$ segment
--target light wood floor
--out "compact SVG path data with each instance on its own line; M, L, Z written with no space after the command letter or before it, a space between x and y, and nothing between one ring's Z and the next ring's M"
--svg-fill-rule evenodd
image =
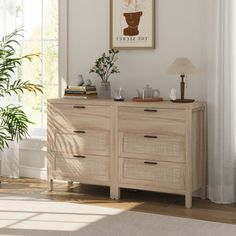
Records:
M67 183L57 182L54 185L54 191L50 193L46 189L47 182L33 179L3 179L0 189L0 198L2 193L7 194L17 194L34 197L40 199L47 199L84 204L88 204L109 207L135 211L146 212L156 214L175 216L226 223L236 224L236 204L226 205L218 205L206 200L204 201L198 198L194 198L193 203L193 209L184 209L184 197L180 196L166 194L154 193L142 191L122 190L122 199L118 201L109 199L109 188L105 187L92 186L75 184L68 186Z

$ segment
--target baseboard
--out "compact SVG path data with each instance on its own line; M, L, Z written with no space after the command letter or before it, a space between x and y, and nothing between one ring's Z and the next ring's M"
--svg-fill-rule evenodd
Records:
M47 169L45 168L38 168L23 166L21 164L19 168L20 172L20 177L34 178L39 179L45 179L43 180L47 179Z
M201 190L196 190L198 191L193 192L192 196L195 197L201 197Z

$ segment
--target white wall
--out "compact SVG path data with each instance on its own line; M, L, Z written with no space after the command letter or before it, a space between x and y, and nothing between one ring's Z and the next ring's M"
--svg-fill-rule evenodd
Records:
M119 57L119 67L122 73L117 75L112 79L113 88L117 88L121 86L126 90L126 94L130 97L134 96L136 87L142 89L148 82L153 87L160 89L163 97L168 98L169 91L173 87L179 88L179 80L174 76L170 76L165 73L169 65L174 61L176 57L189 57L199 70L198 74L189 78L188 83L187 96L193 98L204 100L206 96L206 78L205 74L206 54L206 0L156 0L156 50L147 50L121 51ZM96 58L109 49L109 0L69 0L68 20L69 30L68 40L69 78L70 84L73 84L78 74L82 74L87 78L93 79L97 84L99 81L94 74L88 73Z

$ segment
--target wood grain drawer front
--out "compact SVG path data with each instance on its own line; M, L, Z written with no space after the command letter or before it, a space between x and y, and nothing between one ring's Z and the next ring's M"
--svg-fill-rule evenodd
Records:
M109 157L95 156L86 156L82 158L76 158L68 156L61 158L59 153L56 159L56 174L63 177L68 178L72 178L84 180L106 181L109 181Z
M124 159L120 159L120 182L124 184L150 186L150 190L152 190L151 186L156 187L180 190L185 190L185 165L181 163L160 162L146 161L142 160Z
M54 120L54 127L58 130L63 132L65 130L69 128L70 129L82 128L86 129L105 130L110 130L110 126L111 110L110 106L103 106L81 105L75 105L59 104L55 104L52 106L52 110L49 115L53 116L50 118Z
M57 133L56 135L54 148L53 152L58 152L76 154L81 154L102 155L109 155L110 153L110 133L108 132L83 131L82 131L79 132L84 132L86 133L70 134L65 134Z
M146 133L157 132L160 134L182 135L183 137L185 134L185 110L166 109L150 108L146 108L120 107L119 110L119 131L124 132L142 132Z
M119 133L120 141L120 156L125 157L129 157L137 159L149 159L163 161L185 162L185 157L184 148L185 138L181 136L170 136L153 134L151 135L139 134L135 134Z

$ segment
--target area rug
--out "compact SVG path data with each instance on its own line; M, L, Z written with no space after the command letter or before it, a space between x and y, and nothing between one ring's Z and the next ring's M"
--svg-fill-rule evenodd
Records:
M0 194L0 235L9 236L19 236L26 235L32 236L69 236L73 235L82 236L236 236L236 225L224 224L174 217L131 211L125 211L117 209L100 207L91 205L78 204L54 201L12 195Z

